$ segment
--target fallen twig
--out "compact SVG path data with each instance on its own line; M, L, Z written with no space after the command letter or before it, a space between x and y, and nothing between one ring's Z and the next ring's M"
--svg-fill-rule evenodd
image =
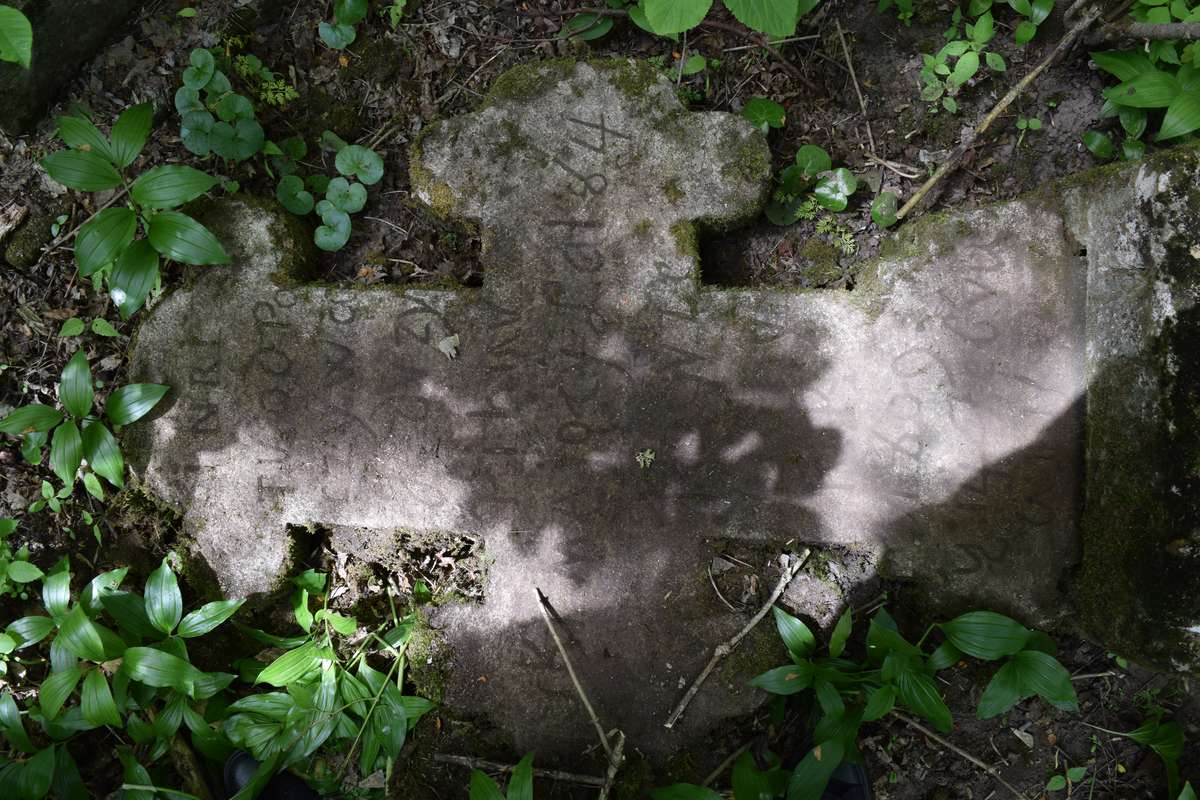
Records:
M1009 90L975 128L955 149L950 156L899 210L896 215L901 220L910 213L937 184L958 168L967 152L975 142L1024 90L1047 68L1073 45L1080 35L1098 19L1102 13L1098 7L1092 7L1068 31L1052 51L1028 74Z
M592 724L596 730L601 744L611 765L614 757L614 753L607 736L586 693L578 679L567 653L547 610L548 601L540 589L535 587L538 606L547 627L563 660L573 685L585 708Z
M784 571L772 594L751 620L735 635L728 641L718 645L706 666L671 713L664 725L668 729L673 728L711 672L722 659L728 656L746 635L759 623L782 594L787 586L807 561L812 550L806 548Z
M955 745L915 720L892 710L892 716L908 725L943 747L958 755L982 770L996 780L1016 797L1022 800L1029 800L1026 796L1002 778L998 770Z
M847 67L863 116L866 127L870 153L875 153L876 149L865 101L858 82L848 48L840 22L835 18L836 30Z
M624 759L625 734L617 729L615 737L615 744L610 759L604 783L599 794L598 800L607 800Z
M500 773L511 773L515 766L472 757L447 754L435 753L432 758L437 762ZM532 773L536 776L600 788L605 787L606 779L593 776L554 770L534 768Z
M720 777L741 755L750 749L754 742L753 738L752 740L748 741L735 750L714 769L707 776L700 785L703 787L707 787Z
M1087 40L1089 44L1098 44L1108 42L1143 40L1154 41L1187 40L1200 40L1200 22L1147 23L1125 22L1104 25L1090 35Z

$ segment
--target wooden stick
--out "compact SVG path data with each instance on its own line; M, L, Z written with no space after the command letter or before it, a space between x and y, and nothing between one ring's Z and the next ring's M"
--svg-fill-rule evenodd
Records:
M897 213L897 219L902 219L912 211L930 191L948 175L955 171L961 163L967 151L974 143L1026 88L1059 57L1071 47L1079 36L1101 16L1101 11L1094 6L1073 26L1045 59L1011 89L993 108L964 140L955 149L950 156L901 208Z
M839 39L845 60L866 126L870 153L874 154L876 149L865 101L859 86L841 25L839 20L835 19L836 31Z
M474 769L487 770L499 773L511 773L515 766L472 757L447 754L436 753L432 756L435 762L450 764ZM605 779L592 776L561 771L533 768L533 774L537 776L557 780L601 788L605 785Z
M599 794L598 800L607 800L620 768L624 760L625 734L621 731L617 729L615 738L616 740L610 760L604 783Z
M547 610L548 601L539 588L535 587L536 595L539 609L562 658L574 687L584 706L591 722L596 730L602 746L611 764L614 757L614 753L607 736L586 693L578 679L567 653Z
M1200 40L1200 22L1146 23L1131 22L1104 25L1087 38L1090 45L1108 42L1136 40L1161 41L1180 40Z
M668 729L673 728L707 678L719 662L730 654L747 634L759 623L782 594L791 581L808 560L812 549L806 548L784 572L770 597L745 627L728 641L718 645L706 666L671 713L664 725Z
M908 725L943 747L958 755L982 770L996 780L1020 800L1029 800L1025 795L1003 779L996 769L968 753L937 734L918 722L896 711L891 711L892 716Z

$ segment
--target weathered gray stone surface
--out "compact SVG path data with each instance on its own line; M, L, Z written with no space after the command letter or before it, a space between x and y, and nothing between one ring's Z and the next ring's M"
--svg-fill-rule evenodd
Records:
M5 3L17 7L29 18L33 32L33 50L31 68L27 70L14 63L0 62L0 127L11 134L22 134L32 130L44 111L58 96L84 63L91 59L125 22L129 16L143 5L143 0L18 0Z
M691 221L727 222L755 210L770 176L765 141L734 115L683 113L670 86L631 66L550 64L507 74L479 113L438 124L413 150L413 188L438 211L474 220L483 231L487 277L482 290L385 292L297 286L277 282L288 261L270 234L271 217L246 211L232 247L238 267L206 271L194 286L166 297L142 326L133 360L135 378L172 384L171 404L132 436L133 461L151 489L182 508L197 551L232 595L265 590L286 566L286 523L467 532L483 536L492 564L484 605L448 607L439 618L456 658L446 702L488 716L511 732L518 747L549 755L580 750L592 735L538 614L533 587L544 590L569 626L579 670L605 725L622 727L643 752L665 753L757 700L743 681L765 665L742 659L706 685L676 731L664 733L660 723L713 648L743 624L712 596L707 538L852 545L874 554L890 574L923 580L943 596L1046 621L1066 612L1061 588L1080 556L1089 269L1071 217L1050 196L917 222L850 292L783 293L712 290L699 285ZM459 357L450 361L438 345L457 335ZM657 454L647 470L633 456L647 447Z

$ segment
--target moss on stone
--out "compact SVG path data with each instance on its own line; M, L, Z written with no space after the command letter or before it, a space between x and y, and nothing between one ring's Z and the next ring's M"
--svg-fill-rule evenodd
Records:
M810 236L800 248L797 254L804 264L801 268L801 273L808 286L824 286L839 280L844 274L839 262L839 252L832 244L816 236Z
M696 271L699 269L700 253L698 236L695 226L687 221L679 221L671 226L670 233L676 244L677 251L680 255L690 259L694 262Z
M553 59L519 65L508 70L496 78L480 105L481 109L507 102L528 102L539 97L559 82L569 77L574 69L576 61L572 59Z
M436 179L423 163L422 148L425 140L439 130L442 124L439 120L426 126L411 143L409 155L409 172L410 184L413 194L425 200L436 216L444 220L449 220L455 216L456 203L453 191L447 183Z
M649 236L653 228L653 222L649 219L643 219L634 224L633 228L635 235L641 238Z
M671 178L664 183L663 188L664 195L669 202L674 205L684 198L685 194L676 178Z
M56 218L62 212L55 210L31 214L20 227L10 235L8 244L4 251L4 259L12 266L19 269L27 269L33 267L41 256L41 248L53 239L51 230Z
M425 615L419 612L415 615L417 620L411 635L406 651L408 659L408 680L412 683L417 695L439 704L443 701L447 684L451 674L453 658L452 651L442 635L431 627Z

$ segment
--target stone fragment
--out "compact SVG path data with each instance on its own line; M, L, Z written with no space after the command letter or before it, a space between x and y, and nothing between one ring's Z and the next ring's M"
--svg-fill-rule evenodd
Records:
M1006 611L1041 625L1070 615L1062 592L1079 560L1084 477L1083 410L1096 339L1109 327L1088 294L1098 264L1087 194L1064 203L1059 189L1006 204L920 220L901 231L889 253L865 266L854 291L725 291L700 284L695 223L718 229L757 213L771 174L766 143L733 114L688 114L652 68L637 64L548 62L506 72L478 112L430 127L413 149L413 190L436 211L480 226L486 278L482 289L374 291L301 285L299 260L274 215L243 209L229 246L237 266L205 270L194 285L166 297L142 325L131 367L135 378L172 384L170 399L150 423L130 430L131 460L150 488L182 509L197 554L231 595L265 591L288 570L286 524L316 524L389 538L397 531L456 532L483 539L490 562L484 603L444 606L436 620L454 657L444 699L451 708L486 715L513 737L515 747L554 757L581 751L593 737L536 606L535 587L545 592L561 617L578 671L605 726L622 728L641 751L662 758L762 700L744 682L781 656L769 646L749 647L701 691L676 730L662 730L666 715L716 646L744 625L711 591L709 538L756 543L768 552L789 542L847 546L880 562L891 576L920 580L945 602ZM1131 217L1125 233L1137 314L1159 297L1148 249L1181 233L1176 220L1154 230ZM1176 173L1167 159L1096 178L1106 190L1167 185Z

